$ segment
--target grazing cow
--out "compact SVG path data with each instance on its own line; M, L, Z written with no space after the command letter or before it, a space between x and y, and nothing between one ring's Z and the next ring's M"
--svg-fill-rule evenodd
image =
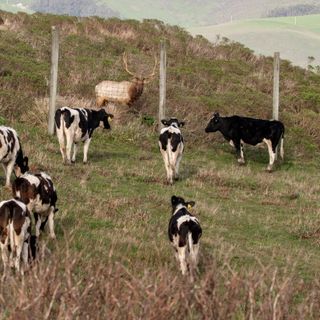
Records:
M57 135L59 141L61 154L62 154L63 162L69 164L74 163L76 159L77 147L77 143L81 140L84 144L84 150L83 163L87 163L87 154L93 132L100 124L101 121L106 129L110 129L109 120L114 116L107 113L104 109L100 109L99 111L81 108L74 109L67 107L62 107L64 108L57 109L55 115L55 119ZM74 145L73 155L71 161L71 153L72 145ZM66 141L66 147L65 144L65 139Z
M161 130L159 138L159 147L164 161L167 174L167 181L169 184L173 184L173 179L178 180L179 167L183 152L184 148L184 144L182 135L179 127L185 126L183 125L186 123L175 118L171 118L168 120L163 119L161 121L166 127Z
M0 163L2 163L6 176L6 186L10 188L10 179L13 169L16 176L18 176L25 172L29 170L28 165L28 157L23 157L23 153L20 141L16 131L10 127L0 126Z
M210 120L205 130L207 132L213 132L220 131L226 140L228 140L231 145L235 147L238 157L238 161L241 165L245 163L243 151L243 143L254 145L264 142L267 144L269 153L269 164L267 168L268 171L272 171L273 165L276 158L276 149L280 141L280 155L283 160L284 154L283 146L284 132L284 126L282 122L273 120L271 121L237 116L225 117L220 117L219 113L214 113L213 117Z
M20 261L22 260L25 268L28 262L29 242L31 231L31 217L26 205L19 200L15 199L10 200L0 202L0 244L2 252L2 258L4 266L4 275L8 272L8 267L12 265L23 274L23 268L20 268Z
M199 240L202 234L202 230L199 223L198 219L191 214L188 210L194 206L196 202L192 201L186 202L182 197L172 196L171 200L172 208L172 216L169 222L168 232L169 238L175 250L177 259L180 263L180 267L183 275L189 270L195 269L198 263L199 244Z
M46 173L42 172L35 174L27 172L15 180L12 186L13 196L18 198L27 205L28 210L34 213L35 221L36 224L35 229L36 236L39 237L40 233L40 229L43 230L48 219L49 227L49 233L51 238L55 238L54 225L54 218L55 212L59 210L56 208L57 194L51 178Z

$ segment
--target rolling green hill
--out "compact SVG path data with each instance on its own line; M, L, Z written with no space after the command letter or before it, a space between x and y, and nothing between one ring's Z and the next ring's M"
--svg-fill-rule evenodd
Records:
M278 18L273 18L235 21L231 23L211 26L191 28L187 29L193 34L200 34L212 41L216 41L218 35L221 37L226 37L232 40L240 42L253 50L258 54L271 55L276 51L280 51L282 57L291 61L295 64L304 67L308 66L308 57L311 56L315 57L314 65L320 65L320 55L319 51L320 43L320 15L307 15L309 16Z
M183 29L154 20L137 21L116 19L84 18L38 14L31 15L0 12L6 23L0 27L0 124L14 127L18 132L32 171L43 170L51 176L57 189L59 210L55 218L57 241L50 241L46 234L41 235L41 259L22 278L15 274L10 275L0 287L0 314L5 319L270 319L320 319L319 251L320 199L319 181L320 131L320 76L281 60L280 120L285 124L285 161L277 163L274 173L265 172L268 160L266 147L245 147L246 166L238 166L231 146L218 134L205 134L204 129L213 112L219 111L221 115L237 114L267 119L271 117L273 62L270 58L256 56L241 44L221 40L213 44L201 36L193 37ZM60 54L58 80L59 106L95 107L94 86L102 80L130 80L122 65L122 53L127 51L130 69L146 71L153 67L153 52L159 53L159 42L165 38L168 58L166 114L187 121L182 130L186 148L182 159L180 180L172 186L166 185L164 165L158 147L157 119L159 99L159 85L158 76L147 84L141 97L131 108L120 106L106 107L115 115L110 131L96 129L90 146L87 165L81 164L82 152L80 147L76 164L72 166L63 166L56 136L47 136L48 86L52 24L60 28ZM173 193L197 202L193 212L199 218L203 229L199 270L193 283L181 275L167 236L167 226L171 215L170 200ZM0 170L0 201L11 197L11 191L4 188L4 173Z

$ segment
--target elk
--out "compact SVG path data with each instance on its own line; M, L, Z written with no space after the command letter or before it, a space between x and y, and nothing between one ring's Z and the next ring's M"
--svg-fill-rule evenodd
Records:
M151 74L145 77L136 75L128 69L127 53L123 53L123 61L124 67L126 72L133 77L131 81L123 81L119 82L106 80L101 82L95 86L96 99L96 103L99 108L105 105L110 102L117 103L130 106L140 97L143 92L144 85L152 80L155 74L157 64L157 60L155 55L155 61L153 69Z

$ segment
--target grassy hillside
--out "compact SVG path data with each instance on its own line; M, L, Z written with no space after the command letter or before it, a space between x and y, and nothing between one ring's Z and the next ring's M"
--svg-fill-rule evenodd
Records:
M320 45L320 25L319 23L320 15L309 15L309 16L277 18L273 18L250 20L235 21L231 23L211 26L191 28L189 29L192 34L200 34L212 41L216 41L217 35L231 39L242 43L253 50L258 54L271 55L276 51L280 51L282 57L291 61L295 64L304 67L308 66L308 57L312 55L315 59L314 64L320 65L320 55L318 49Z
M0 13L7 21L0 31L0 50L1 68L8 73L0 78L0 123L16 127L33 170L42 169L51 175L56 185L59 199L56 220L57 240L54 244L45 234L41 239L51 252L22 280L12 276L0 290L2 316L9 319L50 318L138 319L199 318L224 319L319 318L319 198L318 180L320 136L319 131L320 77L281 61L281 119L286 126L285 161L271 174L264 171L268 160L266 148L246 148L247 166L237 166L232 148L218 134L206 135L203 130L213 110L225 115L238 114L264 118L270 118L272 101L272 59L254 56L251 51L236 43L221 42L213 45L201 37L193 38L181 28L167 26L158 21L129 21L93 19L79 19L55 16ZM128 51L132 68L148 70L153 61L152 50L158 50L160 39L166 38L168 51L167 115L187 120L183 131L186 147L181 166L181 179L173 186L166 185L164 166L158 149L156 125L143 119L157 116L158 100L158 79L151 82L133 109L116 107L113 111L116 116L111 131L96 130L89 151L89 165L81 165L81 151L75 166L63 166L56 138L46 135L47 87L50 65L50 27L53 23L61 29L59 84L59 100L72 106L94 106L94 85L103 79L129 79L122 67L121 56L123 51ZM199 218L203 229L200 268L195 284L182 279L167 237L167 224L171 215L170 198L174 193L197 202L194 212ZM10 198L10 191L0 187L0 200ZM4 175L0 171L0 185L4 185Z

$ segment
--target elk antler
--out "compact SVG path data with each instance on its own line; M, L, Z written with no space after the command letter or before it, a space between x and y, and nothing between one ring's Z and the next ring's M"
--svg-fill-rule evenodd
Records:
M152 72L149 76L145 77L145 82L146 83L150 82L151 80L154 76L156 72L156 68L158 63L157 60L156 54L154 54L154 66ZM147 79L149 79L149 81L146 80Z
M151 74L145 77L139 76L138 76L132 72L128 69L128 61L127 54L125 51L123 54L123 61L126 72L134 77L138 78L142 80L144 79L144 82L147 83L154 77L157 65L157 58L155 54L154 56L154 66ZM145 81L148 79L150 79L149 81Z
M123 54L123 61L126 72L134 77L137 77L134 73L128 70L127 55L127 54L125 51Z

